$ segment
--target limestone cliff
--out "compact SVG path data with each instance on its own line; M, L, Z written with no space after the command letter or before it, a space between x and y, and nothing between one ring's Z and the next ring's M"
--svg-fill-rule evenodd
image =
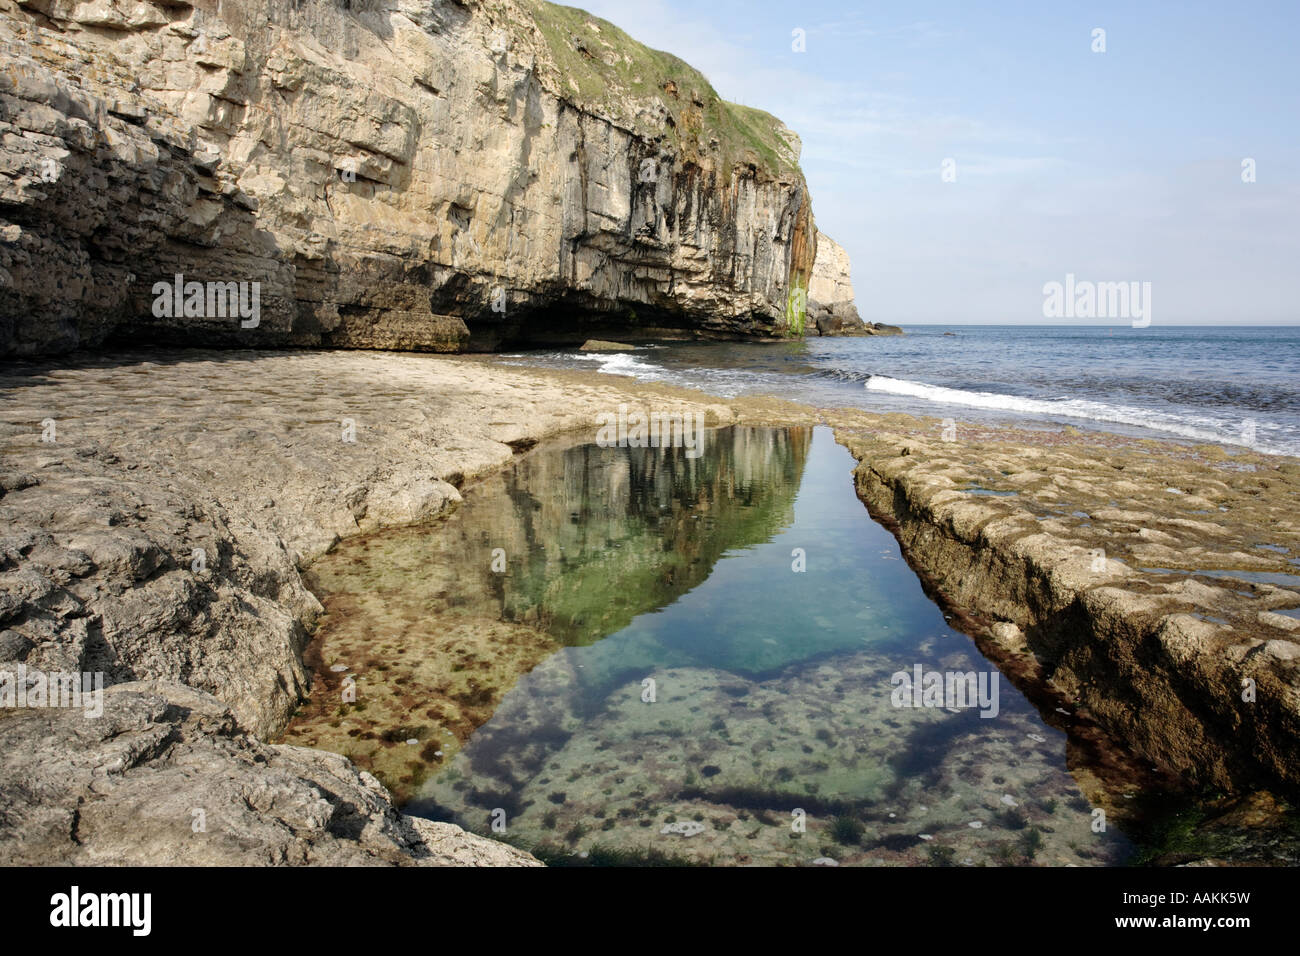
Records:
M796 136L766 113L722 101L701 73L579 10L526 0L0 0L0 356L53 353L105 343L352 347L448 351L585 338L595 333L720 337L798 334L817 242ZM213 284L247 282L243 314L217 290ZM190 283L202 283L208 294L190 298ZM183 275L175 296L164 287Z
M811 330L820 335L879 335L902 334L897 326L863 322L857 310L850 272L850 262L847 251L819 230L816 235L816 255L809 282L807 300L807 317Z
M817 235L817 250L808 290L808 301L817 303L829 310L838 307L853 308L856 314L849 258L844 249L832 239L819 231Z

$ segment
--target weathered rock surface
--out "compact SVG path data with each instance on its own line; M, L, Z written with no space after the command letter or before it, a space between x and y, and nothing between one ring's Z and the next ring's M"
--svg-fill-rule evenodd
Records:
M105 342L266 347L287 345L446 351L603 337L784 335L804 327L797 296L813 268L815 229L795 135L766 113L722 101L701 74L671 56L647 49L605 21L536 0L194 0L107 3L78 0L0 0L0 356L55 353ZM256 324L207 288L177 315L163 314L175 275L185 283L260 283Z
M62 368L13 366L0 373L0 392L6 399L0 422L0 627L8 653L41 670L104 672L109 683L149 678L183 682L214 694L232 707L242 726L263 737L282 729L305 687L301 651L320 604L303 585L297 569L349 534L415 522L457 507L461 483L503 465L519 450L560 431L596 427L596 416L629 400L620 389L551 381L467 360L438 362L429 357L378 353L152 353L91 360ZM706 411L715 422L732 417L726 406L672 402L663 406Z
M43 843L44 862L125 860L130 802L173 750L157 750L176 735L276 735L305 694L308 677L301 658L308 630L321 606L302 583L299 568L345 535L410 523L456 507L459 487L552 433L589 428L594 439L597 415L615 411L630 395L618 386L594 386L559 373L548 378L471 361L369 352L120 354L55 365L10 364L0 373L0 671L14 671L18 662L42 672L103 673L109 685L160 680L214 695L232 712L214 725L150 705L148 719L132 717L132 739L156 741L133 785L102 794L96 812L113 821L79 842ZM80 793L71 753L96 746L79 712L0 712L1 761L13 760L44 734L44 789L0 791L0 846L23 838L56 792ZM318 833L304 843L285 843L271 822L243 844L243 857L227 842L179 862L346 862L349 855L389 859L403 841L340 849ZM273 752L306 775L294 748L266 750L254 740L219 746L230 759L206 756L190 769L219 788L231 787L234 764ZM426 836L440 834L436 859L490 861L494 843L435 826ZM713 421L731 420L727 407L664 396L654 407L705 412ZM347 810L373 830L379 809ZM340 758L325 766L351 780L358 772ZM6 764L0 774L14 782L28 776L17 764ZM332 824L324 810L309 819L323 834ZM186 785L183 773L157 781L160 788ZM159 848L183 829L159 831ZM253 786L262 772L249 771L240 787Z
M1282 574L1300 586L1294 567L1271 548L1279 546L1300 554L1300 528L1294 520L1300 497L1300 467L1292 460L1243 453L1231 459L1217 446L1180 447L1147 440L1078 435L1061 438L962 424L954 441L938 438L939 428L888 433L874 417L845 414L836 433L861 462L855 474L859 495L877 516L893 524L909 558L955 606L986 622L993 644L1012 654L1024 653L1028 669L1125 747L1192 784L1238 794L1260 784L1293 792L1300 787L1300 647L1295 632L1274 609L1300 607L1300 588L1250 582L1251 572Z
M214 697L178 684L139 682L118 685L105 690L103 716L91 720L69 709L0 709L0 858L8 865L409 865L536 866L536 859L506 845L466 834L460 828L404 816L393 810L382 784L338 755L300 747L267 745L238 730L231 712Z

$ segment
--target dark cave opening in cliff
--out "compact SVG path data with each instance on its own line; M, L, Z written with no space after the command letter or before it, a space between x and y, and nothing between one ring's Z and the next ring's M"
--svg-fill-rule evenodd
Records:
M726 324L702 325L700 317L666 309L640 305L615 309L594 309L584 304L561 303L537 308L513 310L508 314L489 313L464 320L471 334L465 350L472 352L495 352L515 350L575 347L593 339L631 344L667 340L730 340L753 339L754 322L745 317Z

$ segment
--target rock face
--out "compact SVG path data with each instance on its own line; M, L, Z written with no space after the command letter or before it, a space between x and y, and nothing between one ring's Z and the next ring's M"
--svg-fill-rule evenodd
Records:
M449 351L591 338L776 336L803 332L802 295L812 274L816 240L807 188L797 165L800 141L771 115L720 100L703 76L672 56L645 48L605 21L536 0L192 0L116 2L0 0L0 355L50 354L106 342L264 347L287 345Z
M815 308L826 311L835 311L841 314L857 316L848 255L841 246L824 233L818 231L816 255L808 289L809 311L811 315Z
M818 231L815 259L808 289L807 315L810 330L820 335L853 336L902 334L902 330L895 326L863 322L856 307L850 272L850 260L845 250L829 237Z
M393 810L382 784L338 755L299 747L266 745L237 730L231 712L214 697L176 683L142 682L116 685L104 691L103 714L91 720L69 709L0 710L0 854L7 865L45 866L55 862L79 865L446 865L537 866L535 858L501 843L473 837L458 828L402 815Z

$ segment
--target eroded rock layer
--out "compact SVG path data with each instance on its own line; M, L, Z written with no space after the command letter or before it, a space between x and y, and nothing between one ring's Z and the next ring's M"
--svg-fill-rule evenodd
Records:
M837 434L860 461L855 476L859 495L875 516L892 524L911 561L955 606L984 619L990 642L1059 695L1067 711L1084 713L1129 750L1194 786L1238 794L1261 784L1293 792L1300 781L1300 625L1292 615L1300 600L1300 577L1284 555L1300 549L1294 517L1300 471L1295 461L1246 453L1230 456L1216 446L1179 447L1143 440L1065 434L1058 439L964 425L956 440L882 433L873 419L854 429L851 412Z

